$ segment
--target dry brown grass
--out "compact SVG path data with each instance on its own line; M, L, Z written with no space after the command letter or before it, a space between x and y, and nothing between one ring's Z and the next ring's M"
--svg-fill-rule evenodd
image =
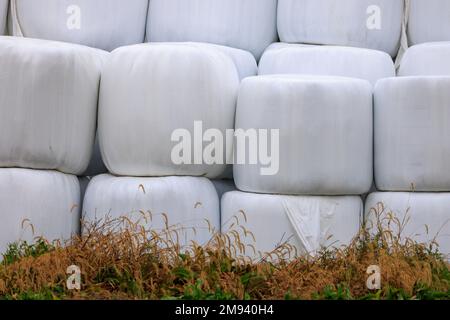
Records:
M151 299L171 298L192 299L352 299L370 298L379 299L418 298L450 298L450 275L449 266L437 252L435 244L420 244L408 239L402 239L401 234L405 222L398 220L380 206L372 211L377 225L363 228L360 233L349 246L336 249L325 249L314 257L306 256L293 259L279 259L294 249L285 243L256 263L245 258L246 240L240 238L240 226L224 235L215 235L204 248L194 244L188 248L181 248L177 243L177 230L169 228L164 232L158 234L126 219L112 219L85 226L87 232L63 245L45 243L41 253L8 255L0 267L0 298L13 299L29 299L33 298L58 299ZM78 265L82 272L82 288L79 292L66 290L66 268L71 265ZM382 289L376 293L366 288L367 268L371 265L379 265L382 273ZM253 238L252 233L245 231L246 238Z

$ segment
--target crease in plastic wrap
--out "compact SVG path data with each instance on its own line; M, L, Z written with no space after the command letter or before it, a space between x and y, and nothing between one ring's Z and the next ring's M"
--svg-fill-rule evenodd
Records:
M227 193L223 196L222 205L222 232L226 234L234 229L238 231L247 249L244 255L257 259L281 247L285 244L295 247L297 255L309 254L313 255L323 247L338 247L350 243L359 231L363 210L362 198L356 196L334 197L308 196L292 196L253 194L236 191ZM255 238L248 235L250 231ZM247 232L241 231L243 226ZM289 255L292 259L293 251Z
M152 42L176 42L189 41L213 43L245 50L251 52L258 61L266 46L278 40L276 24L277 0L150 0L147 29L147 39Z
M80 197L80 186L77 177L53 171L45 171L14 168L10 169L0 169L0 253L4 253L8 245L22 240L32 244L37 237L44 237L47 241L60 240L69 240L73 234L79 234L80 224L80 212L81 208Z
M170 230L175 230L181 246L190 245L193 240L201 245L207 243L215 233L220 231L220 222L219 199L213 184L207 178L185 177L143 178L121 177L115 177L111 175L100 175L91 179L86 191L83 206L83 220L88 223L103 223L108 220L126 217L133 222L164 235L168 234L164 215L167 215L167 223Z
M77 45L51 41L10 37L0 37L0 115L0 167L19 167L37 169L52 169L71 174L82 174L88 166L94 145L99 87L101 69L108 53L100 50Z
M397 55L400 45L404 7L404 0L278 0L278 30L281 42L301 43L358 47L385 51L393 57Z
M349 77L362 79L371 82L373 86L380 79L390 77L394 77L396 73L392 58L386 53L381 51L367 49L335 46L319 46L295 44L276 43L267 48L263 55L259 64L259 75L278 74L296 74Z
M110 51L118 47L144 42L147 14L148 0L135 0L129 1L115 0L11 0L10 20L9 24L12 36L25 37L59 41L74 43Z
M221 159L209 165L202 153L211 142L201 141L201 154L193 147L208 129L217 129L226 138L226 129L234 129L234 124L237 96L241 77L257 74L256 62L251 54L243 50L220 47L215 45L192 43L153 43L126 47L115 50L111 55L102 75L99 110L99 136L101 151L105 164L111 173L124 176L205 176L209 178L221 177L232 157L232 143L224 143ZM184 134L179 140L175 135L180 129L190 134L191 147L183 148L186 154L179 162L174 163L173 150L187 139ZM196 161L195 156L203 158Z
M375 179L378 190L385 191L400 191L441 192L450 191L450 127L450 77L442 76L434 77L400 77L380 80L377 84L374 97L375 157Z
M376 215L382 214L382 225L396 234L401 230L401 236L403 240L410 239L419 243L428 244L435 241L439 247L439 251L450 261L450 193L417 193L395 192L379 192L370 194L366 201L365 212L365 217L368 227L375 227ZM387 219L386 214L391 214L397 219L402 222L401 226Z

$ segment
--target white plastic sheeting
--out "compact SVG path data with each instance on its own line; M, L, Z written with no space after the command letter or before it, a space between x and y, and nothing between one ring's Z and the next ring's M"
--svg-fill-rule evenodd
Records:
M219 200L213 184L207 178L184 177L143 178L117 177L109 175L101 175L92 179L86 192L83 207L83 218L85 222L105 221L105 217L114 218L127 217L135 222L142 222L146 228L159 232L167 230L163 214L167 215L169 229L178 231L180 245L189 245L192 240L200 244L204 244L211 239L214 231L220 231L220 223ZM143 215L149 216L151 214L151 219L144 223Z
M104 162L111 173L126 176L160 176L183 175L218 177L226 170L225 160L231 157L232 146L224 147L223 157L218 164L206 164L202 148L194 150L194 145L207 129L219 129L225 138L225 130L234 128L234 121L237 95L240 82L239 73L242 77L249 69L253 75L257 72L255 60L251 54L242 50L226 48L222 50L214 45L190 43L160 43L137 45L118 49L113 52L102 75L99 117L99 137ZM176 152L174 148L187 139L175 137L173 142L172 135L176 129L187 130L191 137L190 146L185 148L186 153ZM198 136L194 131L195 121L201 121L202 132ZM183 162L173 159L172 152L185 155ZM204 142L203 147L208 146L212 142ZM233 61L242 61L238 65Z
M450 191L450 130L450 77L400 77L380 80L375 89L375 177L378 190L385 191Z
M72 174L81 174L86 170L91 156L95 135L98 94L101 66L108 53L103 51L82 46L50 41L9 37L0 37L0 167L21 167L39 169L53 169Z
M167 42L192 41L213 43L251 51L258 60L266 47L277 40L276 20L277 0L150 0L147 30L147 38L153 42Z
M0 36L6 34L6 26L7 16L8 6L9 0L0 0Z
M68 175L54 171L42 171L26 169L0 169L0 253L4 253L8 244L22 240L30 243L37 237L43 237L49 241L70 239L71 235L79 232L80 220L80 186L76 176Z
M449 212L450 204L450 193L374 193L369 196L366 201L366 218L369 226L374 226L373 222L376 218L375 211L371 209L376 208L377 214L382 214L383 224L387 228L387 220L386 214L392 213L401 222L405 221L401 235L404 239L409 238L420 243L429 243L435 240L439 245L439 249L441 253L450 257L450 216ZM390 226L392 231L396 233L400 232L399 225L391 222ZM384 212L380 212L382 207L384 207Z
M400 43L404 5L402 0L279 0L278 11L278 32L282 42L353 46L379 50L387 52L392 56L396 56Z
M247 78L243 82L239 94L236 118L236 130L266 129L268 138L267 149L272 151L267 153L272 159L270 164L263 163L260 146L258 164L251 164L249 155L245 164L237 163L234 167L234 175L237 188L243 191L265 193L321 195L353 195L366 193L371 187L373 171L372 165L373 145L372 87L368 81L348 78L312 76L276 75ZM269 137L279 128L279 170L276 172L277 150L273 147L277 140ZM251 150L248 143L245 147L249 154ZM237 138L236 149L241 148Z
M307 253L312 254L323 247L339 247L350 243L353 238L357 235L360 227L363 210L363 204L360 197L325 197L303 196L260 195L235 191L227 193L222 198L222 232L226 234L233 230L238 231L241 236L241 240L246 246L245 256L256 258L271 252L285 243L295 246L299 255ZM249 234L245 235L241 227L252 233L254 238ZM254 246L255 250L250 246Z
M406 52L401 62L398 74L400 76L450 76L450 42L437 42L433 43L429 43L417 45L409 48Z
M408 36L410 45L415 45L421 43L439 41L450 41L450 2L447 0L410 0L410 12L408 26Z
M10 26L13 35L76 43L110 51L121 46L145 42L144 41L148 3L149 0L132 0L128 1L118 0L26 0L11 0L11 17Z
M317 46L294 44L287 44L277 43L272 45L266 50L261 59L259 65L259 75L276 74L296 74L338 76L357 78L367 80L375 85L376 81L380 79L395 76L395 68L392 58L385 52L367 49L333 46Z

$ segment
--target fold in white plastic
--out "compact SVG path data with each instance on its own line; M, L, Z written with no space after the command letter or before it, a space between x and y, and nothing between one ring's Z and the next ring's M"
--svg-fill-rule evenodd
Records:
M71 174L82 174L88 166L94 143L100 73L103 62L108 54L103 51L82 46L42 40L8 37L0 37L0 167L20 167L38 169L54 169Z
M225 138L225 130L234 128L234 121L237 95L240 82L239 74L244 77L250 69L253 76L257 71L255 60L251 54L242 50L226 48L220 49L215 45L191 43L161 43L138 45L120 48L113 52L102 75L100 98L99 123L99 137L104 162L111 173L126 176L163 176L180 175L203 176L210 178L217 178L224 172L226 160L231 157L232 149L231 143L224 148L222 164L206 164L202 150L195 152L194 145L203 134L194 132L195 122L200 121L203 133L210 128L220 130ZM180 144L176 138L172 142L172 135L176 129L186 129L191 136L191 148L187 148L191 153L191 161L185 161L180 164L172 158L173 148ZM212 142L203 142L203 148ZM241 61L237 65L234 61Z
M144 178L116 177L109 175L100 175L91 180L85 195L83 209L83 219L87 222L95 222L103 220L107 217L112 218L127 217L134 222L143 223L146 228L159 232L167 231L164 215L167 215L169 229L178 231L180 245L188 245L193 241L203 245L210 240L214 232L220 232L220 223L219 200L213 184L207 178L182 177ZM147 222L143 219L144 215L147 217Z
M409 48L406 52L401 62L398 74L400 76L450 76L450 42L437 42L433 43L429 43L417 45Z
M259 75L278 74L297 74L314 75L339 76L356 78L367 80L375 85L376 81L380 79L395 76L395 67L392 59L387 53L380 51L367 49L333 46L316 46L296 44L287 44L277 43L270 46L263 55L259 64Z
M369 227L373 227L376 220L375 207L377 215L382 214L384 228L388 225L387 214L392 213L402 224L403 230L401 234L403 240L408 238L418 242L428 244L433 241L438 242L440 252L450 258L450 216L449 212L450 202L450 193L392 193L386 192L384 193L376 193L370 194L366 201L366 218ZM398 224L391 222L390 225L391 231L397 234L400 230ZM382 213L380 207L381 203L384 207L384 212Z
M12 35L76 43L110 51L121 46L144 42L148 4L148 0L133 0L129 1L117 0L25 0L11 0L11 17Z
M58 240L68 240L74 234L79 233L80 221L80 187L77 177L53 171L44 171L25 169L0 169L0 253L4 253L10 243L21 241L33 242L36 237L43 237L49 241Z
M222 209L222 232L226 234L233 230L238 231L241 236L241 240L246 247L245 255L254 258L258 258L267 253L272 252L281 245L288 243L296 248L299 255L307 253L313 254L322 247L339 247L349 243L358 233L363 212L363 204L360 197L333 197L269 195L253 194L236 191L224 194L221 205ZM245 234L241 227L253 234L254 239L249 233Z
M450 41L450 1L446 0L410 0L410 13L408 25L408 36L410 45L414 45L422 43L440 41Z
M373 144L372 87L368 81L348 78L311 76L277 75L246 78L243 82L239 94L236 116L236 130L267 130L267 146L269 161L263 158L260 145L257 164L252 164L248 155L244 164L237 162L233 167L236 186L243 191L263 193L321 195L358 195L367 192L371 187L373 172L372 164ZM279 153L274 147L277 142L276 130L279 130ZM258 144L264 144L263 136L260 132ZM235 145L238 151L242 146L238 138ZM246 153L250 153L251 149L248 142L245 147Z
M205 42L228 46L249 51L258 59L266 47L277 40L276 20L277 0L150 0L147 28L147 37L150 42L171 42L188 41Z
M378 190L387 191L450 191L450 77L400 77L380 80L375 89L375 177Z
M95 142L93 149L93 151L89 165L85 172L84 171L83 176L88 176L90 177L106 173L108 172L106 167L104 164L101 154L99 142L98 135L96 135Z
M404 0L278 0L278 32L282 42L336 45L359 47L385 51L394 57L398 52L401 36L404 5Z
M6 34L6 25L8 8L9 0L0 0L0 36Z
M218 179L216 180L211 180L215 187L219 197L219 201L222 198L223 194L224 194L231 191L235 191L237 190L233 180Z

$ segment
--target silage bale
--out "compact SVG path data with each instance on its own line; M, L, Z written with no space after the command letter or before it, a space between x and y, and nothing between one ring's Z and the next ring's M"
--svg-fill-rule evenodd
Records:
M378 190L385 191L422 191L426 192L437 191L450 191L450 137L450 77L403 77L380 80L375 89L374 123L375 133L375 179Z
M333 197L317 196L294 196L254 194L236 191L226 193L223 197L221 206L222 218L222 232L231 236L234 229L240 236L240 243L244 245L246 251L240 255L258 258L281 248L286 249L292 254L302 255L307 254L314 254L323 247L328 248L334 247L338 248L344 245L348 245L359 232L363 210L363 204L361 198L356 196Z
M184 177L141 178L125 177L115 177L111 175L99 175L92 179L87 189L83 205L83 219L86 224L108 221L125 217L134 223L163 236L170 230L175 231L171 236L182 246L189 245L194 241L201 245L206 243L213 237L214 233L220 231L220 223L219 200L213 184L207 178Z
M0 167L20 167L38 169L53 169L70 174L82 174L88 166L94 144L98 97L101 68L108 54L107 52L78 45L42 40L7 37L0 37Z
M144 42L146 20L147 16L148 0L134 0L130 1L116 0L24 0L12 0L11 4L10 27L11 35L68 42L85 45L109 51L121 46Z
M205 176L209 178L216 178L222 175L226 168L226 163L232 152L232 145L224 143L223 154L217 162L208 164L203 157L203 148L198 155L200 161L196 161L194 153L195 125L199 121L204 132L209 129L217 129L225 138L227 129L234 129L234 119L240 78L257 72L256 63L252 55L242 50L227 48L220 48L214 45L191 43L165 43L163 44L146 44L120 48L113 52L102 75L99 114L99 136L103 159L110 172L117 175L130 176L165 176L178 175ZM172 153L178 142L172 139L174 132L179 129L189 132L192 144L188 151L192 154L187 161L179 163L173 159ZM204 148L208 143L200 141Z
M399 48L402 28L402 22L404 5L402 0L279 0L278 9L278 30L281 42L333 45L360 47L384 51L395 57Z
M236 134L244 132L250 134L257 129L259 150L255 150L255 144L239 142L239 136L235 141L235 154L242 157L245 153L237 151L243 148L248 154L245 159L235 159L234 174L236 185L240 190L250 192L301 195L354 195L366 193L372 185L372 154L373 140L372 123L372 87L368 81L356 79L336 77L280 75L247 78L243 81L239 95L236 116ZM267 145L268 155L272 158L269 164L262 162L260 140L268 136L268 142L261 142ZM257 161L252 163L251 154L258 155ZM279 143L276 138L278 129Z
M20 241L31 243L38 237L44 237L47 241L60 240L69 240L72 235L78 234L80 227L80 212L81 208L80 197L80 186L76 176L61 173L54 171L45 171L26 169L0 169L0 253L4 253L7 248L8 244Z
M270 46L264 53L259 64L259 75L280 74L299 74L312 75L339 76L357 78L369 81L374 85L380 79L395 76L395 67L392 59L387 53L380 51L367 49L335 46L319 46L295 44L275 43Z
M273 0L150 0L147 30L148 40L154 42L174 42L191 41L212 43L250 51L258 60L265 48L277 39L276 21L277 1Z

